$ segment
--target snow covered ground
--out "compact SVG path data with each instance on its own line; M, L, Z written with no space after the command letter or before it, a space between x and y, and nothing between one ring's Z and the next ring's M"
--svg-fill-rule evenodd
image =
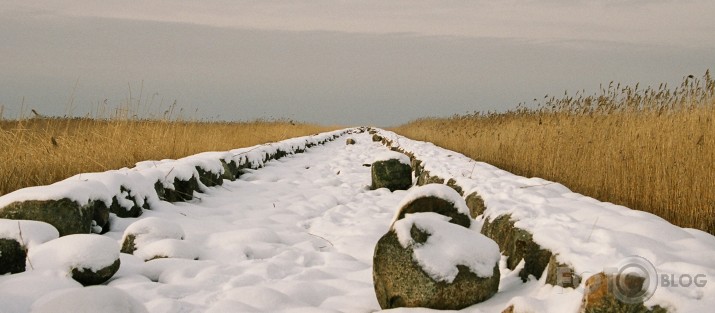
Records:
M150 312L372 312L380 310L372 284L372 260L375 243L388 230L394 214L407 191L370 190L370 167L363 166L388 149L364 133L350 135L302 153L269 162L262 169L250 170L238 180L214 187L187 202L172 203L158 201L139 218L112 218L112 231L104 235L121 242L125 230L135 221L152 217L178 225L183 232L183 239L171 238L145 245L135 255L121 254L120 270L106 285L117 289L84 288L58 271L37 269L14 275L0 276L0 312L29 312L33 306L39 311L53 309L77 312L103 301L79 301L83 297L107 297L103 311L116 311L143 306ZM502 257L500 290L492 299L463 310L467 312L499 312L514 303L520 310L538 312L577 312L583 294L577 289L566 289L543 284L544 278L523 283L518 275L520 268L509 271ZM683 231L676 239L693 249L701 249L699 257L711 257L715 248L713 237L696 231ZM706 289L688 288L672 296L677 305L684 297L700 304L685 307L704 308L713 303L712 282ZM507 175L482 165L468 166L454 176L466 177L476 172L487 178ZM540 196L536 201L548 196L559 201L569 190L557 184ZM472 182L469 188L484 188L488 207L500 208L497 196L490 197L487 188ZM703 268L694 268L690 262L696 255L683 264L689 270L713 274L708 260L702 261ZM151 253L173 253L177 258L144 261ZM593 236L598 248L606 245L607 235L597 229ZM433 164L429 171L439 173L439 164L463 166L450 155L448 161ZM440 149L433 147L430 153L425 147L420 152L439 161ZM57 301L56 295L77 297L78 301ZM397 309L396 312L437 312L425 309ZM505 186L524 197L527 190L512 186ZM536 185L545 181L522 179L521 183ZM346 137L356 138L357 145L345 145ZM667 263L676 266L677 259L674 255ZM481 225L478 220L471 229L477 231ZM656 228L663 225L650 219ZM567 219L566 214L553 217ZM173 227L172 233L182 233Z

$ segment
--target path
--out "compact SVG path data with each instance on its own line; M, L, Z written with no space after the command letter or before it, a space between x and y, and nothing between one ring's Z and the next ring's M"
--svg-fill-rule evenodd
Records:
M186 241L200 249L200 260L163 259L144 263L132 256L123 255L121 270L108 285L125 290L146 305L150 312L339 312L367 312L379 310L372 286L371 264L374 244L386 231L396 205L404 195L405 191L369 190L370 168L362 165L372 161L373 155L387 149L378 143L373 143L367 134L353 135L358 145L345 145L344 138L309 150L305 153L270 162L266 167L243 175L239 180L217 187L188 203L162 203L161 207L146 212L142 217L155 216L178 223L186 232ZM123 229L135 219L121 219L116 231L106 234L120 240Z

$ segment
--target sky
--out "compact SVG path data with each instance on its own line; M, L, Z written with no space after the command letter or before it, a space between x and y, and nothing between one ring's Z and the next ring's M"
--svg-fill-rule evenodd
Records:
M465 0L364 0L360 1L296 0L233 1L229 0L34 0L3 0L0 9L0 111L5 119L27 116L32 109L46 116L105 116L130 103L132 115L160 117L168 111L185 118L234 121L261 118L283 118L323 124L393 126L421 117L448 116L478 111L503 111L548 95L560 95L581 90L592 93L611 81L643 85L677 84L687 75L702 76L707 69L715 69L715 25L712 21L715 0L503 0L499 1Z

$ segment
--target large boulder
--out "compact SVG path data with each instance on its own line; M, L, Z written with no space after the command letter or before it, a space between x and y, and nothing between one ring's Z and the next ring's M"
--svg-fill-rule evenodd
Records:
M495 242L476 232L449 222L449 217L430 212L410 214L395 222L390 229L378 242L375 248L373 263L373 278L376 295L381 308L385 309L401 307L419 307L458 310L486 300L497 292L500 278L498 263L500 258L499 249Z
M133 254L135 250L156 241L164 239L172 239L183 240L185 235L183 229L177 224L169 221L154 217L148 217L137 221L128 226L123 235L121 247L121 253Z
M23 220L32 220L45 222L55 227L59 232L60 236L72 234L90 233L91 231L94 212L94 203L92 202L87 205L82 205L70 199L65 198L57 200L36 200L20 201L14 202L0 209L0 218L6 219Z
M60 237L58 231L52 226L44 222L21 220L14 220L0 219L0 275L11 273L15 273L24 272L26 268L26 260L28 247L29 248Z
M423 212L434 212L451 218L449 222L469 228L471 225L471 219L469 214L469 210L465 202L457 192L451 188L444 185L436 184L430 184L413 188L409 192L399 205L394 220L396 221L404 218L407 214Z
M62 237L30 249L28 256L30 263L36 269L48 269L57 270L65 273L83 285L96 285L106 282L116 273L120 266L120 254L119 247L116 241L108 237L92 234L76 234Z
M412 185L412 171L410 159L405 155L401 153L390 151L377 155L371 166L372 185L372 189L387 188L391 191L409 189Z

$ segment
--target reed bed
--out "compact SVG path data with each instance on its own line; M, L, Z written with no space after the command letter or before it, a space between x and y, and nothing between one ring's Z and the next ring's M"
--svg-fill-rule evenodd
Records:
M523 176L543 178L561 183L578 193L658 215L676 225L700 229L715 235L715 89L715 82L708 71L701 79L689 75L674 89L662 83L658 88L650 87L644 89L612 83L601 87L599 93L588 95L581 92L573 96L549 97L530 107L520 104L516 109L499 113L492 112L457 115L447 118L422 118L392 129L412 139L428 141Z
M287 120L260 120L248 122L220 122L190 121L179 119L144 120L122 114L105 119L91 118L50 118L39 116L3 121L0 114L0 187L0 195L25 187L50 184L79 173L103 171L133 166L137 162L145 160L174 159L206 151L223 151L336 129L337 128L299 123Z

